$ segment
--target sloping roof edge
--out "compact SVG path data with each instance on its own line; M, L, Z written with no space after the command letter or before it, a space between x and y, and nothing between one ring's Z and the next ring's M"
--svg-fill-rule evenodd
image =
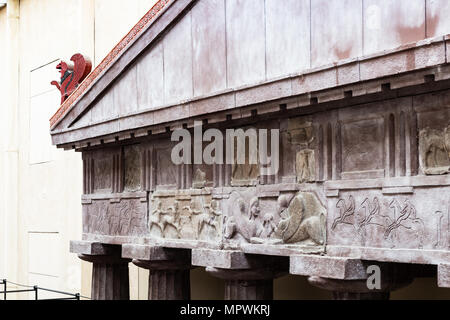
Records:
M163 9L167 7L168 4L177 1L175 0L159 0L120 41L108 54L102 61L86 78L67 99L50 119L50 127L54 128L75 103L84 95L102 73L111 66L118 56L137 38Z

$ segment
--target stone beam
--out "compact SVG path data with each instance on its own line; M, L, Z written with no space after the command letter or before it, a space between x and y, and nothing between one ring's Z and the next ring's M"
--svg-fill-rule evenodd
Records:
M352 280L359 280L367 278L367 264L358 259L308 255L290 256L290 274L304 276L315 276L333 279Z

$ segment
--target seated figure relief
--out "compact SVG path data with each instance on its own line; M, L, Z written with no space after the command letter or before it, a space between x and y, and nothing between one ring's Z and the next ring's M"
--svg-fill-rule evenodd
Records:
M428 127L420 131L419 138L419 143L420 165L423 172L427 175L441 175L450 173L450 124L445 129L441 130L428 128Z
M234 192L230 198L233 204L233 208L232 215L227 217L225 223L224 237L227 239L231 239L237 237L242 238L247 242L253 242L258 241L255 239L261 238L264 231L264 225L259 221L260 209L258 197L252 197L249 203L248 210L245 201L237 192Z
M294 196L283 195L278 198L277 205L278 209L275 215L271 212L264 213L260 206L260 200L255 196L251 198L247 205L244 197L234 191L230 197L231 208L230 215L225 218L224 227L224 239L242 241L245 243L258 244L270 244L274 245L283 244L292 244L321 245L325 244L325 238L326 210L321 204L315 195L311 193L301 192Z

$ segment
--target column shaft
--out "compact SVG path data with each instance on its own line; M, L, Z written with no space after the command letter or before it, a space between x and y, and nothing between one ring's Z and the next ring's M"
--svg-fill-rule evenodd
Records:
M242 280L225 280L225 300L273 300L273 279L267 279L265 280L252 280L248 281Z
M190 269L179 269L177 270L150 270L149 285L149 293L148 300L190 300Z
M129 276L128 263L117 263L113 264L109 263L93 263L91 298L94 300L129 300Z

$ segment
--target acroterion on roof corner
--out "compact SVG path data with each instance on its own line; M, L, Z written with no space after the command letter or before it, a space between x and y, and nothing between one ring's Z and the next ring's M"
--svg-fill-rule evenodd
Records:
M87 90L94 82L100 74L110 66L124 49L136 38L163 8L165 8L168 3L177 1L175 0L159 0L140 20L130 31L108 54L102 61L86 78L60 107L50 120L50 127L53 127L67 112L74 104Z

